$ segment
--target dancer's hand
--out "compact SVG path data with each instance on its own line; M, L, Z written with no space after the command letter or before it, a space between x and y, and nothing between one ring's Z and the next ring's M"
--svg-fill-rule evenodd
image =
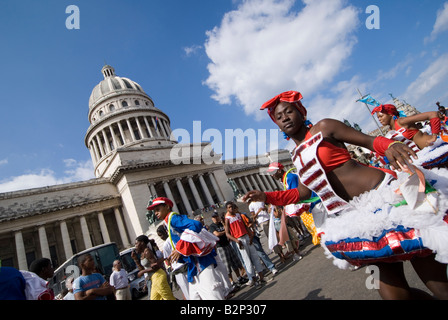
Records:
M391 166L393 170L402 171L401 167L408 167L412 162L411 155L414 159L418 158L415 152L411 148L406 145L402 143L394 143L385 151L385 155L389 161Z
M178 251L174 250L169 257L169 261L170 259L171 263L173 263L177 262L181 255Z
M263 191L255 190L251 190L243 196L242 200L246 202L247 201L251 199L253 201L261 202L265 202L266 200L266 195Z

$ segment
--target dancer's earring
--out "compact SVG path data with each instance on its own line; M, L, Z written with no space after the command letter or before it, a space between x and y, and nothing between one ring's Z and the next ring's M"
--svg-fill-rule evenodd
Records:
M284 132L280 129L279 130L283 135L284 139L289 140L290 140L290 137Z

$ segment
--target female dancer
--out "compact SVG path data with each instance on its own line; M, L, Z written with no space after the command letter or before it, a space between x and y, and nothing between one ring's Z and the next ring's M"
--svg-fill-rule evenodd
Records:
M431 169L436 167L441 168L448 168L448 143L444 142L438 134L442 132L441 123L444 119L444 115L437 111L426 112L406 117L400 117L398 111L394 105L390 104L377 106L372 110L372 114L377 113L378 119L382 125L389 125L390 129L386 136L392 139L404 142L416 152L418 152L419 160L417 163L427 169ZM431 129L431 135L423 132L418 129L416 122L425 121L430 121ZM424 149L423 153L418 151Z
M163 266L163 258L159 260L149 238L145 235L141 235L135 239L135 251L132 251L131 256L139 269L138 278L144 275L147 280L147 284L151 283L151 287L148 287L148 291L150 300L176 300L168 283L167 275L165 270L160 267ZM140 254L141 261L138 260L137 253Z
M372 110L372 114L376 113L379 120L382 125L389 125L391 130L399 131L402 127L402 135L406 138L415 142L420 149L432 145L435 141L441 129L440 122L443 118L439 111L434 111L426 112L406 117L400 117L398 111L394 105L390 104L386 104L376 107ZM430 121L432 131L432 135L427 134L419 130L415 122Z
M448 282L444 263L448 263L448 225L445 213L448 203L446 196L448 183L448 175L445 170L439 169L429 170L421 169L434 186L426 185L428 193L422 192L418 183L421 172L411 164L411 156L416 159L415 153L404 144L382 137L375 138L357 131L336 120L326 119L320 121L310 128L304 125L307 112L301 102L302 95L295 91L288 91L278 95L264 104L261 109L267 109L271 119L298 145L291 154L300 178L300 183L297 189L273 192L249 191L242 200L252 199L275 205L284 205L308 199L313 191L320 196L328 214L322 225L318 226L322 233L321 242L327 254L334 259L334 264L341 268L371 264L377 265L380 270L380 294L383 299L397 299L414 298L424 293L410 289L405 278L402 261L409 259L419 276L436 297L448 299ZM397 173L364 166L351 159L344 143L359 145L386 156ZM414 172L411 176L403 170ZM411 186L416 183L417 189Z

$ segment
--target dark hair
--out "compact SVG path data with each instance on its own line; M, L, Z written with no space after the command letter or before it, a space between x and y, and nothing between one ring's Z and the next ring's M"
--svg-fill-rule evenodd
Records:
M160 225L157 229L157 231L156 229L157 233L167 233L167 230L165 226L164 225Z
M226 209L228 207L226 206L232 205L230 206L235 207L236 206L234 202L230 201L227 201L225 205Z
M149 241L149 238L145 235L141 235L137 237L136 240L137 241L143 242L147 245Z
M36 274L40 274L43 270L45 268L51 266L51 260L47 258L41 258L32 262L28 270Z
M80 257L78 260L78 264L79 268L83 269L82 268L83 263L88 259L86 258L90 258L88 257L94 258L90 255L92 254L88 254L88 253L81 256Z

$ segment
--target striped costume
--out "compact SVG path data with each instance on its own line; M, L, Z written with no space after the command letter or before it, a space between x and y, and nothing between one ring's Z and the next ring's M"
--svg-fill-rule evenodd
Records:
M380 262L393 262L407 260L415 256L425 256L436 252L436 260L443 263L448 263L448 221L446 217L448 202L446 195L448 191L448 172L444 169L436 169L430 170L420 169L427 181L422 188L422 174L398 173L397 177L387 173L384 179L378 188L362 194L348 202L338 196L333 189L328 180L324 169L317 157L317 150L323 139L322 134L319 132L295 148L292 155L301 183L317 194L321 199L326 211L318 220L323 221L318 228L322 234L321 243L329 257L334 259L334 264L343 269L353 266L358 266Z
M410 147L413 151L417 153L419 159L414 163L426 169L441 168L448 168L448 143L441 139L439 136L432 146L429 146L422 149L419 149L417 145L413 141L406 138L406 128L401 128L397 130L392 130L387 133L386 137L395 140L400 141Z

